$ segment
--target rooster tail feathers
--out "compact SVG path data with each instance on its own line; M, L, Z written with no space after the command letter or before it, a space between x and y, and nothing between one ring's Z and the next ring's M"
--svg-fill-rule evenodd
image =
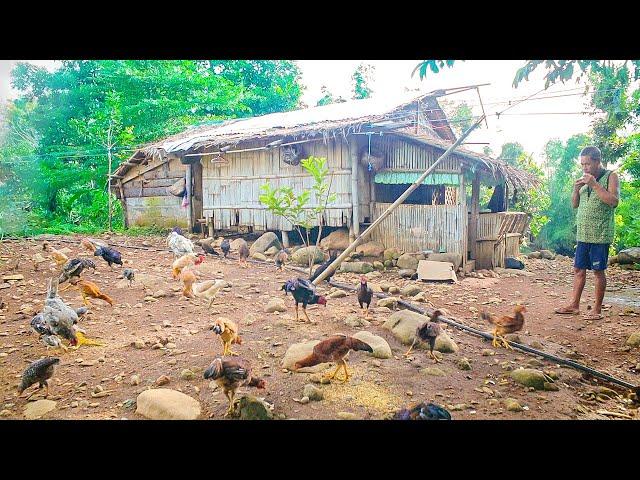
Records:
M373 352L373 348L368 344L358 339L353 337L349 337L349 343L350 349L351 349L355 351L366 351L371 353Z
M215 379L219 378L222 374L222 361L220 358L216 358L209 367L204 373L204 379L210 379L208 378Z
M100 293L97 297L107 302L111 305L113 305L113 301L112 298L105 294Z

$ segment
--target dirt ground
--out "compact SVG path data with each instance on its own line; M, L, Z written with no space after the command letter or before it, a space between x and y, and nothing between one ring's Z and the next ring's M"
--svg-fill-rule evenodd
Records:
M232 290L223 292L209 310L203 300L182 297L179 282L171 279L172 254L164 247L164 238L111 236L108 243L165 248L164 252L119 247L126 266L136 268L138 281L130 288L122 279L120 266L111 270L103 260L95 256L98 270L82 273L116 301L113 307L96 299L88 317L81 322L89 337L104 341L105 346L86 346L66 352L48 351L28 323L42 307L48 279L56 273L55 263L45 262L34 272L32 257L43 249L41 240L0 243L1 276L22 274L24 279L0 284L0 298L6 305L0 312L0 418L21 419L31 388L18 399L16 389L25 366L42 356L55 355L62 359L52 382L49 399L57 401L56 408L43 418L68 419L142 419L135 412L135 398L164 374L171 379L164 387L179 390L201 401L202 418L222 419L228 404L223 394L201 375L213 358L223 350L218 338L208 329L215 317L224 316L238 321L243 344L233 346L267 382L266 390L242 389L238 392L262 396L273 406L277 419L338 419L346 411L361 419L382 419L390 412L419 401L431 401L449 407L454 419L618 419L612 413L637 419L637 405L623 397L593 396L600 384L624 393L623 389L583 376L581 372L543 360L535 368L557 371L559 391L529 391L511 379L509 370L536 360L531 354L492 347L489 341L450 327L445 328L460 348L457 353L442 355L444 376L429 376L420 370L434 365L422 349L407 360L402 355L407 349L381 326L391 313L372 310L373 321L365 329L387 340L395 357L379 361L363 352L351 352L347 361L353 377L346 385L338 380L323 386L324 400L301 404L293 399L300 399L311 374L284 372L280 362L290 344L338 333L353 334L363 328L351 328L343 322L348 315L360 315L355 293L349 292L345 298L329 299L327 307L311 306L307 310L314 324L296 322L292 296L284 298L290 310L284 313L265 313L265 306L271 297L285 297L279 287L297 271L276 272L273 263L255 264L244 270L234 261L209 256L199 268L205 278L224 278L233 284ZM491 330L475 313L484 308L499 314L511 314L516 302L527 304L525 327L519 334L524 344L539 343L544 351L574 360L635 384L640 383L639 351L624 346L629 334L640 331L640 272L609 268L606 319L588 322L577 316L555 316L552 309L566 303L572 287L572 260L561 256L554 260L527 260L527 275L504 274L499 278L465 278L457 284L417 282L431 302L462 323L487 331ZM401 287L413 281L400 279L395 268L370 281L378 283L384 281ZM83 304L79 292L70 289L60 295L75 308ZM593 277L588 275L582 310L593 300ZM78 243L49 242L56 248L70 247L74 256L84 255ZM333 279L356 286L358 275L339 273ZM516 412L506 410L506 398L514 398L526 409ZM460 370L455 362L464 356L471 361L471 370ZM192 380L181 379L184 368L196 372ZM146 348L138 349L131 344L136 340L146 340ZM140 384L131 385L130 376L139 374ZM168 347L152 348L160 339ZM40 391L28 401L44 398Z

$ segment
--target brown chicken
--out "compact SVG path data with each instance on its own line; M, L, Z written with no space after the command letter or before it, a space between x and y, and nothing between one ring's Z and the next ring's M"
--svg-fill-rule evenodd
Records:
M85 238L81 240L81 247L86 250L86 251L92 255L94 254L98 246L86 238Z
M215 380L218 385L222 388L225 395L229 400L229 407L227 411L227 415L233 413L234 409L234 399L237 389L241 386L245 385L261 389L265 388L266 384L265 380L251 376L251 368L249 362L241 358L232 358L224 359L218 356L204 373L204 378Z
M74 287L77 287L81 294L83 298L83 303L86 305L91 305L87 298L94 298L101 299L105 301L111 305L113 305L113 300L108 295L101 293L98 286L93 282L86 280L81 280L76 283Z
M248 256L249 258L250 251L247 243L244 239L240 239L241 241L239 246L238 247L239 263L241 266L248 267L247 260Z
M228 318L221 317L215 320L214 324L211 328L215 333L219 335L223 343L223 356L230 355L234 356L239 355L231 350L231 343L242 344L242 340L238 333L238 328L237 324Z
M344 370L345 376L344 381L346 382L350 377L345 359L344 358L350 350L358 351L359 350L373 352L372 347L366 343L356 338L343 335L334 335L322 341L314 346L312 354L296 362L294 366L296 370L301 368L314 366L322 363L335 362L339 363L336 370L326 378L333 379L341 368Z
M65 254L52 247L48 242L43 242L43 250L49 252L54 260L56 262L57 266L61 266L67 263L69 259Z
M172 266L172 270L173 278L176 279L180 277L181 271L185 268L190 265L200 265L205 259L204 255L198 255L190 253L182 256L173 262Z
M504 347L509 349L513 349L508 342L503 336L504 335L519 331L523 328L524 322L524 314L527 308L523 305L516 305L514 317L505 315L501 317L489 314L484 310L481 314L481 318L487 321L494 326L493 336L494 336L492 344L495 348L499 346L497 339L500 338Z
M189 298L194 298L193 289L193 285L197 279L194 273L189 269L185 269L180 274L180 278L183 283L183 295Z
M430 317L428 321L417 326L413 342L410 348L404 355L405 357L409 355L413 348L416 342L420 341L429 343L430 350L429 354L435 361L435 363L439 363L440 360L435 356L433 352L435 345L436 338L440 335L441 329L438 323L438 317L443 313L439 310L435 310Z

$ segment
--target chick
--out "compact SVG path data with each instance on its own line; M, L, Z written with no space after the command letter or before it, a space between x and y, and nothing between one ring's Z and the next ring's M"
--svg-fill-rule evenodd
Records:
M25 390L37 382L39 383L39 388L46 387L46 396L48 396L49 392L48 380L54 375L54 366L60 362L60 358L46 357L30 364L23 373L21 383L19 387L19 396Z
M129 268L125 268L123 272L123 277L129 281L129 286L131 287L132 282L135 280L135 275L134 270Z

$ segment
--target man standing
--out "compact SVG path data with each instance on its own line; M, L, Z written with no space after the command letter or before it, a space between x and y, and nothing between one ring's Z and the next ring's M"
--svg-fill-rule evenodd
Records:
M619 180L616 174L602 166L600 150L594 146L587 146L580 152L580 162L584 175L574 183L572 202L573 208L577 208L577 243L574 266L573 298L570 305L556 309L555 313L576 315L580 313L579 305L586 279L586 269L593 270L595 278L595 303L593 311L584 318L594 320L603 318L601 311L606 284L605 269L607 268L609 248L614 236L614 211L619 202Z

